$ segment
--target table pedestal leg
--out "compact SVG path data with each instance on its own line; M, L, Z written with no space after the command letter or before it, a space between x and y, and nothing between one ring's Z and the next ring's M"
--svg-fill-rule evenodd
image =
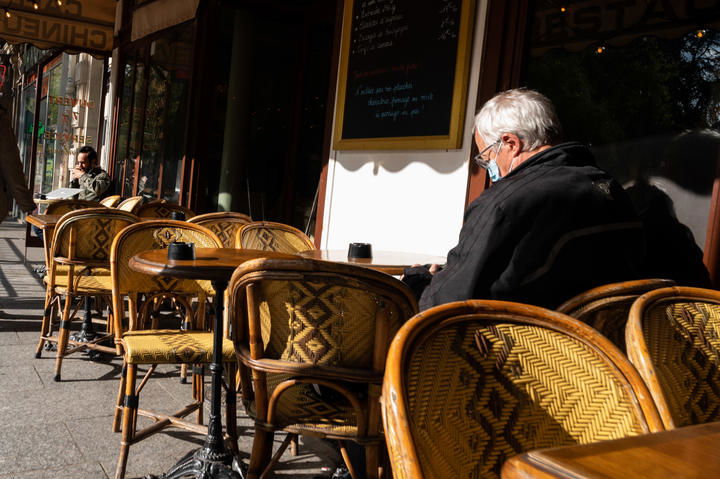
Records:
M91 298L90 296L85 296L84 301L84 319L79 332L70 336L71 339L81 342L90 342L97 336L92 323Z
M203 447L191 452L182 459L165 474L161 478L166 479L244 479L244 474L240 463L225 446L222 431L221 413L222 375L223 370L222 355L224 296L228 281L212 281L215 292L215 312L213 338L213 349L212 362L210 366L211 375L212 398L207 437ZM146 476L150 479L154 476Z

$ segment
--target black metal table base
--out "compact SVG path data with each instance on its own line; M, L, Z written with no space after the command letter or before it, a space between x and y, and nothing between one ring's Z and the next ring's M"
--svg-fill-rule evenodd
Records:
M84 319L79 332L71 334L69 338L74 341L81 342L92 342L97 336L92 321L91 301L91 297L87 296L85 297L84 312ZM92 360L99 358L101 353L91 349L87 349L85 352L89 357Z
M213 280L212 284L215 291L215 296L212 363L208 366L211 372L211 394L210 414L208 424L208 432L203 447L188 454L160 478L165 479L245 479L242 465L225 446L223 438L221 417L222 383L223 366L222 361L222 320L224 309L224 294L228 281ZM151 478L157 476L145 476Z
M203 447L189 453L167 472L161 476L148 475L144 479L184 479L188 478L203 479L245 479L245 474L243 465L236 460L233 455L227 452L218 453L206 447Z
M92 321L91 300L91 296L86 296L84 299L84 319L80 331L71 335L70 339L80 342L90 342L98 335L94 330Z

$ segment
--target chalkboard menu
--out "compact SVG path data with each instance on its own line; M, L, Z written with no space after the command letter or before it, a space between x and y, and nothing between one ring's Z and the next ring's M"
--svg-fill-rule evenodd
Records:
M475 0L346 0L334 142L334 148L340 150L383 149L437 149L457 148L461 147L470 54L470 43Z

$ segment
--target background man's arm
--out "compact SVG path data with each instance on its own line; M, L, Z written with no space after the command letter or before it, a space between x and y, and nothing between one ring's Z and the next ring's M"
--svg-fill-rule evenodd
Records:
M2 126L0 126L0 133L4 138L4 151L0 152L4 157L0 162L0 166L5 182L6 187L23 211L27 213L33 211L36 207L29 189L23 172L18 149L14 134L6 122L2 122Z

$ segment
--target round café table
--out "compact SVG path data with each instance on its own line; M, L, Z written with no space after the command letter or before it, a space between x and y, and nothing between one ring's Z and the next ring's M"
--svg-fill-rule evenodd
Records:
M358 265L381 271L391 275L401 275L406 267L416 264L445 264L446 258L442 256L402 252L386 251L373 251L372 258L348 258L348 251L339 249L335 250L311 250L298 253L300 256L313 259Z
M214 299L215 307L212 362L209 367L211 371L211 407L207 435L203 447L185 456L162 477L166 479L194 478L199 479L221 478L234 479L243 478L243 472L233 466L234 457L226 448L222 437L221 409L222 345L224 301L224 294L230 278L237 267L247 261L260 258L292 259L297 257L292 255L258 250L221 248L197 248L195 260L172 260L167 258L167 249L159 249L144 251L132 257L129 262L130 268L138 272L184 279L210 280L216 293Z

